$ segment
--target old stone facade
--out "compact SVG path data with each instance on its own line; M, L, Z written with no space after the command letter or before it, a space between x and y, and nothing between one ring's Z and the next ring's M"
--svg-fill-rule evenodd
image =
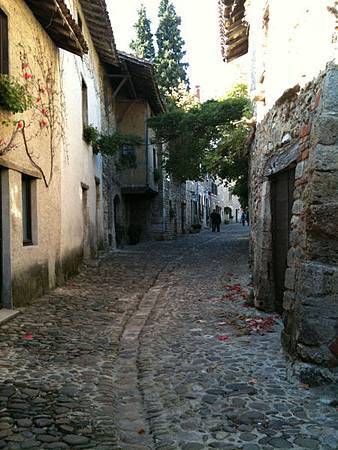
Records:
M214 209L218 211L224 224L239 222L241 208L238 197L232 195L231 188L225 180L215 179L207 175L203 181L188 181L186 184L186 201L187 205L186 216L187 229L191 229L193 224L200 224L204 227L209 227L210 223L209 219L211 213Z
M221 0L223 15L223 56L229 61L248 53L251 63L249 86L254 104L257 126L251 149L251 187L250 210L252 230L252 266L255 303L258 308L270 311L277 311L283 315L285 327L282 336L283 347L292 358L330 367L338 365L338 277L337 259L338 249L338 206L337 199L338 173L338 113L337 24L338 13L337 2L328 0L310 3L302 0L295 2ZM237 39L230 40L235 32Z
M283 311L285 326L283 341L285 349L292 355L321 364L333 365L337 354L336 348L338 296L338 239L338 205L337 201L338 171L338 69L333 64L315 80L307 85L299 92L291 91L279 100L277 104L257 127L256 138L252 147L251 182L252 243L254 251L253 271L256 305L262 309ZM290 230L286 265L284 297L280 296L278 290L278 278L283 267L279 262L281 249L276 246L278 227L274 224L275 216L281 213L273 210L275 178L289 172L294 172L290 202ZM283 209L282 198L276 199L281 203L276 207Z

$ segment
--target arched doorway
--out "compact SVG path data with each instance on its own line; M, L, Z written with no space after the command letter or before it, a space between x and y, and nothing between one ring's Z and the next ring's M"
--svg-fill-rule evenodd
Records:
M114 221L115 237L116 245L118 246L122 243L123 237L123 228L121 224L121 204L120 197L116 194L114 198Z

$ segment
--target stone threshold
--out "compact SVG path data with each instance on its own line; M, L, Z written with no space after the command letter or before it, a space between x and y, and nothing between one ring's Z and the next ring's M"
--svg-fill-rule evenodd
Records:
M0 309L0 326L4 324L10 320L16 317L21 311L19 310L8 309L2 308L4 309Z

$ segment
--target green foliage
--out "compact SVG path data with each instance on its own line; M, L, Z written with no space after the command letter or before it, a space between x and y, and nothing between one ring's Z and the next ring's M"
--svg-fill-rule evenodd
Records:
M188 111L193 108L199 106L199 100L196 95L190 92L187 88L183 81L179 83L178 87L173 88L168 91L164 93L165 102L167 111L174 111L180 109L184 111Z
M157 168L155 168L153 174L154 178L154 182L157 183L160 181L161 177L161 173L159 169Z
M110 135L100 134L95 142L93 142L93 149L95 153L101 153L105 155L112 156L114 155L125 146L126 147L133 147L138 146L142 144L142 138L139 136L131 133L127 133L127 134L116 131L116 132Z
M244 145L250 130L241 119L244 114L251 115L251 108L249 99L244 95L245 91L242 86L241 90L237 89L233 95L229 94L222 100L211 100L185 111L181 109L176 109L148 120L149 126L154 129L158 141L164 145L164 165L166 170L178 180L194 180L203 179L207 173L225 179L233 185L232 190L233 194L239 196L243 206L246 206L248 193L247 183L248 171L248 156Z
M222 135L214 152L208 153L206 160L206 166L210 174L218 175L221 178L233 183L232 194L238 196L242 207L246 207L248 203L248 155L245 146L245 142L248 136L248 129L241 121L240 123L230 124L224 128Z
M99 132L97 128L92 126L93 125L88 125L83 127L83 138L87 144L92 144L96 143L99 137Z
M195 180L203 178L207 171L206 163L208 154L216 150L218 142L223 135L224 127L232 121L241 119L243 110L247 104L247 100L240 98L231 98L221 101L210 100L187 111L179 110L173 111L151 118L148 122L149 126L155 130L156 136L161 143L165 143L165 159L164 161L166 170L179 180L185 180L190 179Z
M134 54L139 58L144 59L148 61L153 61L155 57L155 50L153 42L153 35L151 32L151 21L147 18L146 9L142 4L138 12L138 17L137 21L134 26L136 30L136 38L131 42L130 47Z
M21 84L19 81L12 77L5 75L0 75L0 108L9 112L14 113L22 113L29 109L33 106L33 98L28 92L26 84Z
M156 35L158 49L158 53L155 59L155 68L158 85L163 94L167 93L173 88L177 88L182 81L188 87L189 83L186 71L187 71L188 64L182 61L186 53L183 49L185 43L181 36L180 30L181 18L177 15L173 4L168 0L161 0L158 13L159 23Z

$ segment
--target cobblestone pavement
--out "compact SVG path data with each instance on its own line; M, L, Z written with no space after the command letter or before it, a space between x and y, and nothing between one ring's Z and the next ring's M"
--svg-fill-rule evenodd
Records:
M287 365L280 348L280 322L279 317L261 313L246 305L249 279L247 268L247 229L234 225L224 227L221 233L206 232L181 238L176 241L141 244L102 257L86 266L80 275L36 302L15 319L0 328L0 449L107 449L137 450L154 449L171 450L218 449L338 449L338 415L333 386L310 388L305 384L287 382Z

